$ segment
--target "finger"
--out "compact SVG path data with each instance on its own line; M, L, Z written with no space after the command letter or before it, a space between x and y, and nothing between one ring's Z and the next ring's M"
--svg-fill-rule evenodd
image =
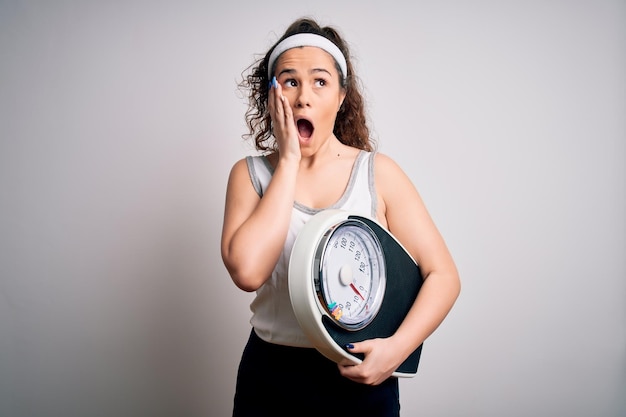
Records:
M278 84L275 77L269 80L268 87L268 109L272 118L275 118L279 110L280 106L280 96L277 92L277 88Z
M293 117L293 112L288 100L282 93L282 86L278 82L274 90L276 106L277 110L276 111L277 120L281 127L284 131L287 137L291 137L295 138L297 134L295 123Z
M282 95L282 90L281 92L281 98L282 104L284 111L285 118L288 122L293 120L293 112L291 107L288 101L284 95Z
M343 357L338 363L339 365L346 366L353 366L358 365L361 361L354 357L346 358L348 357Z
M362 374L362 365L358 364L346 365L338 364L339 372L342 376L347 378L355 382L362 383L364 382L364 378Z
M282 93L282 85L276 81L274 84L274 94L277 112L278 115L282 117L285 121L290 120L287 118L292 117L291 113L291 109L288 102Z
M267 109L270 115L272 115L274 109L273 98L272 94L273 94L271 86L268 90L267 103Z
M346 347L347 351L351 353L367 353L369 350L367 341L362 341L364 342L346 344Z

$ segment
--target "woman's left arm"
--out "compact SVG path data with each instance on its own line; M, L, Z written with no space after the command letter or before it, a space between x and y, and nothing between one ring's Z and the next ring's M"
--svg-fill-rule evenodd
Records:
M358 382L377 385L388 378L409 355L433 333L446 317L454 304L460 292L460 282L458 272L452 257L443 238L439 232L414 185L401 168L390 158L382 154L377 154L375 164L375 178L378 197L378 219L400 242L419 264L424 281L416 300L403 322L393 336L383 339L374 339L354 344L353 353L365 353L365 360L357 366L347 361L339 365L343 375Z

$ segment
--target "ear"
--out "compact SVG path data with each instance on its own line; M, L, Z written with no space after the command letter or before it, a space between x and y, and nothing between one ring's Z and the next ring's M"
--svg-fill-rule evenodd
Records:
M346 96L346 91L343 89L342 89L339 95L338 105L337 112L339 112L340 111Z

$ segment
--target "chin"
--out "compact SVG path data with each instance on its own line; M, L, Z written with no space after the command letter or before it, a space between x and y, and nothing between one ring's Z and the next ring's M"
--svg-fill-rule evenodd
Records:
M310 143L302 144L301 142L300 146L301 156L304 157L309 157L314 155L318 150L318 148L316 148L312 147Z
M300 137L298 138L300 147L303 148L310 147L312 144L313 143L312 138L304 138Z

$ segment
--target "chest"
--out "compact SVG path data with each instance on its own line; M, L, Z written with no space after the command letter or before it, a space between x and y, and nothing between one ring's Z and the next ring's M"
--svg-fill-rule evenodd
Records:
M339 165L332 168L320 170L316 172L308 172L304 170L298 174L295 198L297 202L311 208L318 209L330 207L341 199L347 191L351 183L352 175L352 165L344 165L343 168Z

